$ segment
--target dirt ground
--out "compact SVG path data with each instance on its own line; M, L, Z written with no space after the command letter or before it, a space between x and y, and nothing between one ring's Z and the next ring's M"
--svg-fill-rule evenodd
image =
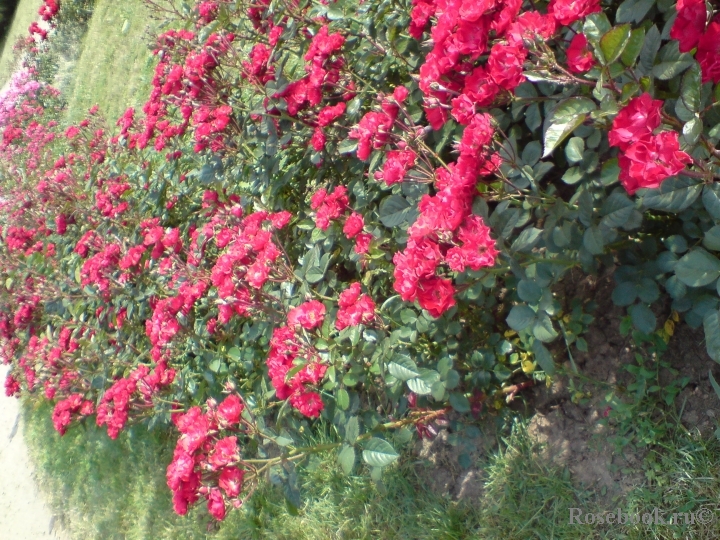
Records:
M40 540L45 539L66 540L52 512L47 505L36 483L32 465L29 458L23 435L19 403L15 398L7 398L3 391L0 395L0 540ZM7 366L0 366L0 381L4 381L7 373Z
M610 298L614 285L610 272L600 279L586 278L565 283L567 297L593 298L599 304L594 321L584 336L588 344L588 353L573 351L574 359L583 381L574 388L586 393L582 400L572 399L568 376L555 378L550 387L539 384L524 392L515 407L529 416L528 431L532 438L544 445L546 457L569 469L574 483L583 488L601 490L608 499L624 495L643 482L642 462L645 451L633 450L628 444L620 453L611 440L616 430L604 420L608 410L604 397L614 388L623 387L633 381L625 367L634 362L635 353L630 336L621 335L619 326L626 310L614 306ZM663 357L678 373L661 375L661 383L668 384L670 377L689 378L688 385L676 396L675 409L682 412L681 420L686 429L696 428L711 437L717 424L716 419L720 414L720 402L709 382L708 371L712 370L715 379L720 381L720 366L707 355L702 328L693 330L684 323L679 323ZM481 468L460 466L458 456L467 452L476 464L494 447L494 437L469 440L463 449L451 443L452 434L443 428L435 440L418 442L414 450L422 462L420 472L434 491L472 502L482 490L483 473ZM556 343L555 353L557 360L570 370L571 366L563 344ZM669 305L657 309L656 314L661 325L671 313Z

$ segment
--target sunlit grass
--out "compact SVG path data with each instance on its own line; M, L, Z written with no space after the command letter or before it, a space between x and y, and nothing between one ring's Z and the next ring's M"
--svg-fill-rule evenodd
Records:
M0 87L8 81L12 73L14 65L14 60L13 47L19 37L26 37L28 34L28 28L31 23L38 19L38 10L43 0L20 0L11 26L6 37L5 41L2 45L2 53L0 57Z
M142 0L98 0L85 37L81 54L74 68L74 83L68 90L68 102L67 121L76 122L84 118L89 108L95 104L99 105L102 113L111 123L115 122L127 107L142 104L149 94L155 60L148 46L157 26L157 21L151 18L148 9Z

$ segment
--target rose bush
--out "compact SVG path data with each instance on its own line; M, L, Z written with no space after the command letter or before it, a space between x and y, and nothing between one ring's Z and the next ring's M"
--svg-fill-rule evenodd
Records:
M580 301L555 296L553 287L575 266L589 273L615 266L613 301L628 308L628 322L640 335L656 332L655 305L664 290L690 326L704 325L709 354L720 362L719 276L720 224L720 111L720 17L708 3L628 0L621 3L446 0L342 0L328 3L202 1L192 7L152 2L157 13L172 19L174 28L158 36L153 90L141 112L129 108L112 131L94 108L81 124L60 128L48 83L19 84L2 111L3 142L1 355L13 367L5 386L8 395L41 393L56 404L53 421L61 434L74 422L94 416L113 439L130 422L173 423L181 435L166 476L179 514L203 497L215 519L243 503L263 473L284 487L291 509L299 504L292 466L311 452L336 451L343 470L352 473L360 456L376 478L413 436L433 436L436 424L451 421L462 437L464 415L497 408L533 381L554 376L553 341L586 351L582 333L592 319ZM315 420L332 425L339 442L318 447L303 447L303 434ZM36 73L42 49L26 54L23 75Z

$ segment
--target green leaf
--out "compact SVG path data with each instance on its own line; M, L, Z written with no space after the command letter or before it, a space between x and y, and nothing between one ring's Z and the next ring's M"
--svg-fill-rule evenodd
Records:
M648 334L652 333L655 330L657 322L654 314L648 306L644 304L635 304L629 308L629 310L633 324L637 330L643 333Z
M339 20L345 17L341 5L336 4L334 5L329 5L327 9L326 15L329 20Z
M628 23L633 22L640 23L645 16L655 3L655 0L625 0L617 9L615 17L616 23Z
M567 158L570 163L577 163L583 160L583 154L585 150L585 144L584 140L580 137L572 137L568 142L565 149L565 153Z
M527 108L525 112L525 122L528 128L532 131L534 131L542 125L542 117L538 103L531 103Z
M549 375L553 375L555 371L554 360L553 362L552 356L546 347L539 340L533 341L532 349L533 355L543 371Z
M542 230L534 227L530 227L521 232L511 246L511 250L522 252L531 250L539 240Z
M715 225L705 233L703 241L703 245L707 248L714 251L720 251L720 225Z
M338 406L343 410L347 410L350 404L350 398L347 390L341 388L337 390L336 396L336 402Z
M585 230L583 237L583 244L586 250L593 255L601 255L604 251L604 239L602 231L597 227L591 227Z
M365 448L363 451L363 458L366 463L374 467L385 467L395 461L399 456L391 444L385 440L374 437L365 443Z
M230 358L235 361L239 361L240 360L242 355L242 351L237 347L233 347L229 349L227 353Z
M317 266L307 269L305 274L305 278L308 283L314 284L319 282L323 279L325 274L325 270Z
M416 394L421 395L427 395L432 393L432 384L429 384L421 378L417 377L419 378L414 378L407 381L407 385L410 390Z
M682 132L684 140L686 144L691 146L697 143L702 133L703 124L700 118L694 118L684 124Z
M614 289L611 297L614 304L618 306L628 306L634 303L638 294L637 286L631 282L621 282Z
M641 50L639 60L639 74L644 75L649 74L652 70L656 57L661 45L661 34L657 27L654 25L646 32L645 41Z
M654 76L661 80L668 80L676 77L692 65L693 65L694 61L690 59L679 59L677 60L672 60L661 62L653 67L652 72Z
M388 368L389 373L398 379L403 381L407 381L420 376L420 372L415 362L408 356L404 354L396 354L391 362L389 363Z
M434 399L439 402L445 400L446 394L446 385L444 381L437 381L431 385L431 394Z
M341 154L350 153L356 150L358 141L355 139L346 139L342 141L337 147L337 151Z
M701 248L696 248L690 251L677 262L675 266L675 272L679 280L688 286L697 287L707 285L715 281L720 275L720 260Z
M468 398L464 395L458 392L452 392L450 395L449 401L454 410L460 413L466 413L471 411L471 407Z
M359 422L357 416L353 416L348 419L345 425L345 438L349 444L353 444L356 442L359 436Z
M534 311L528 306L523 304L519 304L512 307L506 319L507 324L515 331L519 332L527 328L535 321L536 315Z
M540 158L542 153L542 149L541 144L537 141L532 141L524 147L521 158L523 162L528 165L532 166L536 164Z
M544 342L552 342L558 335L554 328L550 317L544 313L540 314L533 328L533 334L537 340Z
M710 357L717 362L720 362L720 313L714 309L705 315L703 322L706 346L706 349Z
M620 56L629 42L631 35L631 28L629 24L624 24L615 28L604 34L600 41L600 48L604 57L606 65L613 64Z
M536 282L528 280L522 280L518 283L517 292L522 301L534 304L538 302L542 295L542 289Z
M338 456L338 462L341 468L346 475L350 475L351 474L355 464L356 455L355 450L352 446L345 445L342 449Z
M594 13L586 17L583 26L583 32L589 41L598 42L602 36L608 32L612 28L607 16L601 12L599 13Z
M440 375L437 371L425 368L419 368L420 376L409 380L407 382L409 389L419 395L426 395L431 394L433 385L440 380Z
M571 97L559 103L553 111L546 121L545 140L543 157L549 156L559 144L579 126L583 123L588 113L597 109L594 102L588 98L582 97Z
M634 210L634 203L623 193L617 192L613 192L606 200L601 210L603 217L600 224L608 228L615 228L623 226L627 222Z
M612 158L603 163L601 170L600 180L603 186L608 186L618 181L620 170L617 158Z
M413 218L416 211L407 199L397 194L393 194L383 200L380 205L379 210L379 216L381 221L386 227L391 228L397 227L408 222Z
M720 184L714 183L713 184L705 185L702 194L702 200L706 210L715 220L720 219Z
M688 111L699 112L701 101L701 91L702 85L700 68L698 62L693 62L690 68L683 77L682 81L680 97L677 103L682 103ZM680 118L684 121L690 120L686 118Z
M712 386L715 392L717 397L720 398L720 386L716 381L713 375L711 370L710 369L708 375ZM715 433L716 437L720 438L720 427Z
M639 28L632 31L629 41L621 55L621 61L627 66L633 66L639 55L643 46L645 39L645 28Z
M703 188L703 184L696 179L683 176L673 177L666 180L656 189L639 190L643 206L653 209L676 213L688 208L697 198L700 194Z

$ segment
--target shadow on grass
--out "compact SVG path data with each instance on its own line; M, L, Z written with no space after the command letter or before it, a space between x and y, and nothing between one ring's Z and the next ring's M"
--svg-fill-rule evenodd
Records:
M485 487L480 499L461 504L430 492L420 481L410 458L387 470L380 487L366 475L346 477L336 464L334 455L315 457L298 471L304 505L298 516L288 515L282 495L270 485L262 485L242 510L230 512L226 521L215 527L202 504L184 517L174 515L164 475L175 441L161 430L150 432L138 425L112 441L92 424L74 427L62 438L52 429L50 406L25 404L24 413L28 444L46 490L74 539L240 539L311 540L344 539L467 539L720 538L720 530L715 526L606 526L569 524L569 508L582 508L584 513L610 509L597 507L599 499L593 492L574 488L568 472L542 460L538 447L530 440L522 423L515 423L496 454L483 463ZM680 430L666 448L657 449L652 479L617 504L626 511L650 512L655 506L673 511L694 511L716 500L720 489L718 474L720 445Z

